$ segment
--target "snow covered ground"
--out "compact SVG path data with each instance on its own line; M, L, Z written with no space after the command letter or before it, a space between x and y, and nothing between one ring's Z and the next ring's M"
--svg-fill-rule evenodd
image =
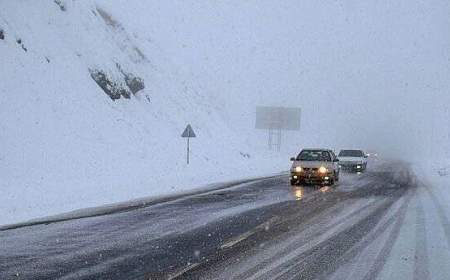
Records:
M399 228L398 237L393 245L392 250L380 275L380 279L448 279L450 272L450 268L448 264L450 261L450 194L449 175L443 175L443 167L449 166L444 160L438 162L422 163L413 165L413 169L417 176L418 187L410 201L403 222Z
M255 132L234 129L222 104L226 94L213 95L188 73L184 72L151 36L128 28L133 21L133 14L123 13L117 18L109 12L109 8L119 8L108 1L0 1L0 28L5 36L0 42L0 224L12 223L73 210L148 196L174 193L209 183L275 173L288 169L288 154L270 153L247 141L247 135ZM113 101L91 77L92 71L102 71L112 84L128 92ZM191 141L191 163L188 167L185 162L186 142L180 136L187 123L191 123L198 137ZM126 77L138 77L146 87L134 93L126 83Z
M399 207L392 207L385 218L394 215L396 221L389 224L389 229L372 242L372 244L360 252L354 261L340 268L331 279L362 279L365 274L378 275L372 279L449 279L450 269L448 265L450 261L450 192L449 175L443 175L448 173L448 160L440 160L435 162L429 162L425 161L411 165L412 169L416 176L417 188L411 190L398 204L404 210L398 211Z
M0 224L12 223L87 207L179 192L214 182L272 174L289 168L287 159L302 147L311 146L337 147L345 144L374 146L382 154L396 153L402 155L431 139L437 146L447 143L435 120L446 119L430 100L448 101L448 79L447 0L431 6L421 1L401 1L392 6L389 0L382 3L336 1L327 3L288 1L281 6L278 1L206 1L202 3L197 1L53 0L42 1L0 1ZM266 134L252 129L255 105L286 105L302 107L302 132L285 134L282 153L272 153L265 150ZM185 163L185 140L179 136L189 122L199 137L192 140L192 162L188 167ZM107 94L99 85L103 81L111 92ZM329 130L322 127L332 123L336 126Z

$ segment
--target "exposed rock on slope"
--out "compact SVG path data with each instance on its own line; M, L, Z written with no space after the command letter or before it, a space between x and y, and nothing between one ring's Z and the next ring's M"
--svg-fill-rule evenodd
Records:
M115 81L101 70L94 69L90 69L90 74L93 79L98 85L113 101L122 97L128 99L130 98L130 93L128 89L124 87L122 83Z

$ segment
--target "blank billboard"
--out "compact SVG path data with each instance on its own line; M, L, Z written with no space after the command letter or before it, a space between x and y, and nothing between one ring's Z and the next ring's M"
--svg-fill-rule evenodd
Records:
M260 106L256 106L256 116L255 129L268 129L291 130L300 130L301 114L301 109L296 107L278 107Z

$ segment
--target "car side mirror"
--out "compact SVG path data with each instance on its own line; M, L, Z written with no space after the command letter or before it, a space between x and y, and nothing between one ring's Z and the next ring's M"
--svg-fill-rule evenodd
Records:
M364 158L368 158L368 157L367 153L365 156L364 154Z
M296 161L296 158L295 157L291 157L290 160L291 161Z
M334 161L335 162L339 162L339 159L336 158Z

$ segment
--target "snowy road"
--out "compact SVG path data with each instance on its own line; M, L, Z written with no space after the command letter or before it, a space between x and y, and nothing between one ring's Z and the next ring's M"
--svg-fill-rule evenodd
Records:
M284 176L247 183L232 188L189 197L117 214L0 231L0 279L313 279L317 278L338 279L387 279L397 274L398 279L439 279L430 275L433 268L428 259L429 251L426 239L425 214L417 196L418 191L425 190L414 178L408 166L397 163L383 163L360 175L344 175L337 188L292 187L288 185L288 178ZM415 219L416 225L412 231L404 226L409 219ZM401 242L407 234L414 236L405 241L403 248ZM412 216L410 208L418 213ZM409 255L402 251L410 249ZM403 272L413 271L412 275Z

